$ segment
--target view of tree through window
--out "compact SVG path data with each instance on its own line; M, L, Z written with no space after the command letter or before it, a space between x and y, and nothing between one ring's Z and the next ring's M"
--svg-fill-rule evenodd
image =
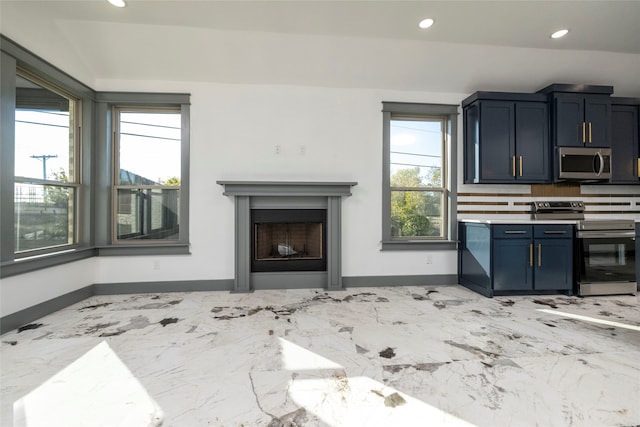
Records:
M170 240L177 240L179 236L179 215L181 172L181 115L179 110L133 110L117 109L117 121L116 126L118 130L118 151L115 219L116 239L121 240L151 239Z
M429 118L393 117L390 124L390 176L391 198L391 236L396 238L421 237L439 237L443 236L442 211L444 190L443 186L444 130L445 121L440 118Z

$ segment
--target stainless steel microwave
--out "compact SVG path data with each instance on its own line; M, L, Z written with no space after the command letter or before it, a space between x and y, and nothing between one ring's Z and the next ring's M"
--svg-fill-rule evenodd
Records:
M611 175L611 148L573 147L559 147L558 151L559 159L559 179L566 179L589 180L603 180L610 179Z

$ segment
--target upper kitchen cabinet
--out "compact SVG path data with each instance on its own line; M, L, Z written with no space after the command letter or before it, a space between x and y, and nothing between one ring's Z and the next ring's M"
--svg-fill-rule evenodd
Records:
M610 147L611 141L611 96L614 87L607 86L554 84L539 91L549 97L551 107L552 139L555 147Z
M464 121L464 183L508 183L512 182L529 183L550 182L550 151L547 102L545 95L496 92L476 92L462 102Z
M640 99L636 98L612 98L612 108L611 119L612 137L611 142L612 170L611 183L640 183L640 116L639 112L640 106Z

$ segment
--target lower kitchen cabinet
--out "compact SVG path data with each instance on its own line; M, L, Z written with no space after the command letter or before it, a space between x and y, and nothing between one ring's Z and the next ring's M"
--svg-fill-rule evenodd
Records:
M487 296L530 293L564 292L570 295L573 285L573 225L545 224L538 225L520 224L498 225L462 222L459 225L459 261L458 270L460 284Z
M640 222L636 222L636 246L635 250L636 260L636 274L637 290L640 291Z

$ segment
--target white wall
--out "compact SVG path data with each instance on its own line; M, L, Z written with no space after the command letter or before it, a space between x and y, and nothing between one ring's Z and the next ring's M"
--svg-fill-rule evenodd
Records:
M3 317L32 306L85 287L95 282L96 278L96 269L97 261L95 257L30 273L5 278L0 281L0 312Z
M352 89L333 89L295 86L200 84L182 86L192 94L191 119L191 184L190 217L192 256L161 257L161 270L153 270L153 258L142 257L98 258L99 270L97 280L102 283L135 281L233 279L233 199L222 195L222 187L216 184L216 180L291 180L314 181L358 181L351 197L343 199L343 276L456 274L455 251L432 253L433 263L427 266L425 252L381 252L382 132L382 101L399 101L459 104L464 94L443 94ZM109 89L136 88L143 91L171 87L171 83L118 81ZM275 145L281 146L281 154L276 154ZM303 145L305 154L299 153Z

